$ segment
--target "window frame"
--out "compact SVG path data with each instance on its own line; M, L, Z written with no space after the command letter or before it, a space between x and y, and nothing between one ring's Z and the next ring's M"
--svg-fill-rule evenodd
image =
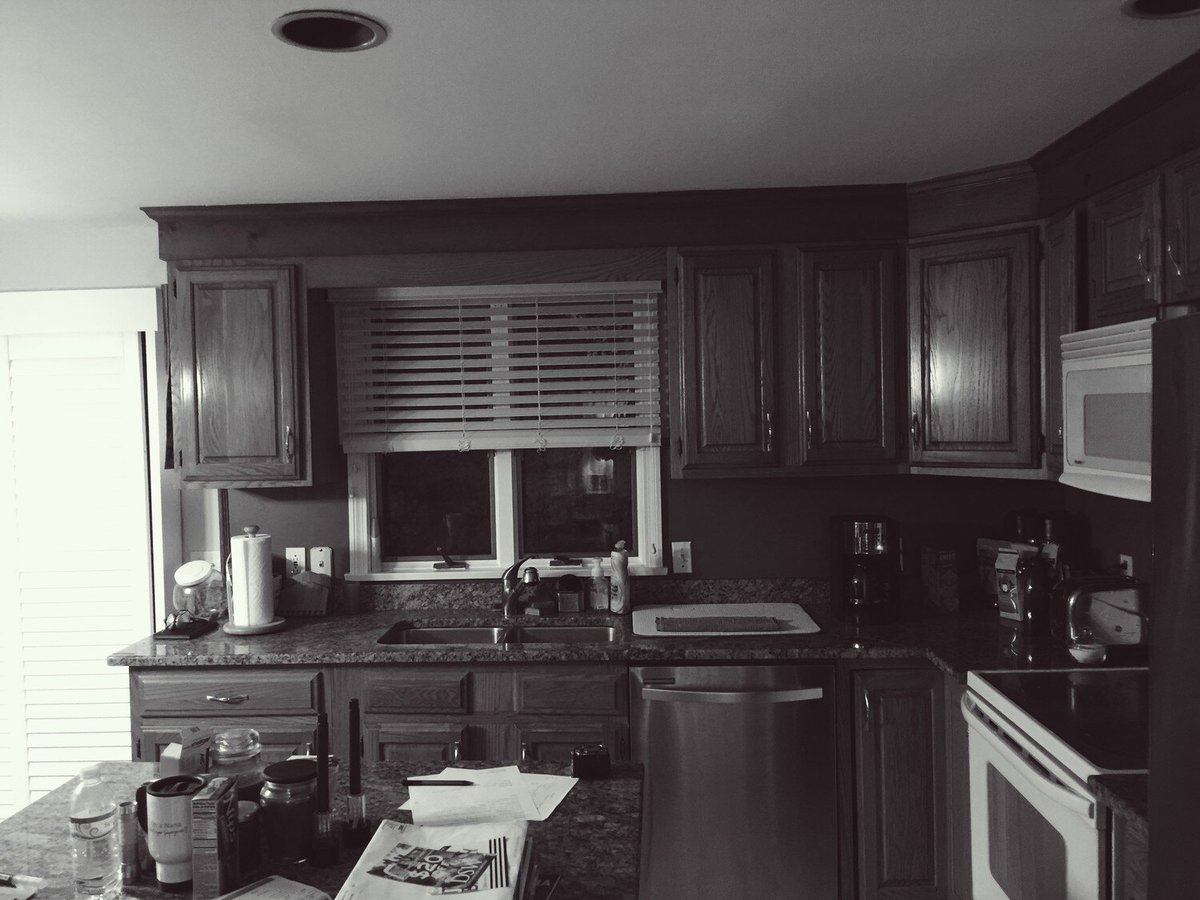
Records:
M377 540L372 527L379 502L378 453L347 453L349 532L349 569L345 576L346 581L463 581L496 579L515 562L519 529L516 492L516 450L494 450L492 458L492 473L495 545L496 554L493 558L464 560L466 569L434 569L430 560L381 563ZM629 558L629 572L634 575L662 575L668 573L663 563L661 458L659 446L634 447L634 490L639 553ZM549 566L550 558L533 557L527 563L554 578L565 574L590 575L588 566Z

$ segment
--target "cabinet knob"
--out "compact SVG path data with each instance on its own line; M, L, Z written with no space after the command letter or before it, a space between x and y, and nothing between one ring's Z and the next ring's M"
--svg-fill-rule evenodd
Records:
M773 448L773 429L772 416L770 411L765 412L766 438L766 448L767 452L771 452Z
M1142 241L1139 245L1136 259L1139 268L1142 273L1146 283L1151 283L1152 279L1152 275L1147 258L1149 254L1148 246L1149 242L1149 234L1144 232Z
M450 742L448 752L450 762L456 763L461 761L461 740L455 740Z
M285 451L288 462L292 461L294 453L294 447L292 426L288 425L285 428Z
M1168 258L1174 269L1176 276L1181 277L1183 274L1180 263L1177 257L1177 252L1181 239L1181 223L1176 219L1173 231L1166 244L1166 251Z
M815 442L812 415L810 410L805 410L806 443L809 450L813 449Z
M920 449L922 441L922 431L919 416L914 413L911 422L911 436L914 449Z
M529 751L529 744L523 740L520 745L520 762L528 762L530 758Z

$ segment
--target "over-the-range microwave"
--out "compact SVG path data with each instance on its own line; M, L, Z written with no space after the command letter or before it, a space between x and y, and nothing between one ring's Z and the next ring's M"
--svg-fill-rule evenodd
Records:
M1151 483L1151 409L1152 363L1151 330L1153 317L1135 321L1062 335L1063 463L1062 483L1093 492L1149 502Z

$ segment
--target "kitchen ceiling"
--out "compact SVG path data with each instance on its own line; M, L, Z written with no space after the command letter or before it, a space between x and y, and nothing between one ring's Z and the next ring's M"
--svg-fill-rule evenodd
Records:
M357 53L316 53L284 44L270 33L274 18L298 8L296 0L3 0L0 9L0 225L41 222L144 223L140 206L478 197L903 182L1023 159L1200 48L1200 17L1147 22L1123 16L1117 0L757 0L747 3L684 0L367 0L343 7L380 19L392 32L380 47Z

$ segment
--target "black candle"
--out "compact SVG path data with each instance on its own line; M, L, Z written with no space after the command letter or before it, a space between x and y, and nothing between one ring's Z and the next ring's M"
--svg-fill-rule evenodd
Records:
M361 781L361 747L359 702L357 698L353 698L349 702L349 792L353 795L361 794L362 790Z
M328 744L329 740L328 729L328 718L326 713L322 712L318 714L317 739L317 758L318 770L317 793L317 813L326 813L330 812L329 771Z

